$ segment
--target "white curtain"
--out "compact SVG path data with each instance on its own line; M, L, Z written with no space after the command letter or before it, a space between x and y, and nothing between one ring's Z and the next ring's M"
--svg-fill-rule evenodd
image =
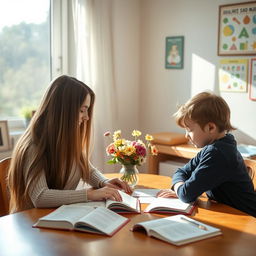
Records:
M110 139L103 136L106 131L113 131L113 125L117 117L117 107L115 101L115 94L116 90L115 86L114 75L112 33L112 23L111 18L112 4L112 0L73 0L72 3L73 28L74 32L74 52L72 52L74 61L74 72L76 77L84 82L93 89L96 95L96 101L94 115L94 137L92 161L94 165L102 171L105 172L113 171L114 166L110 166L106 164L108 158L105 149L107 145L111 142Z

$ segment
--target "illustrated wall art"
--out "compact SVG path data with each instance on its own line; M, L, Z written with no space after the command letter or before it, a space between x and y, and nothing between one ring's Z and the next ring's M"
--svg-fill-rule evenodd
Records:
M251 68L250 79L249 96L250 99L256 101L256 59L254 58L255 59L251 59Z
M219 22L218 45L218 56L233 55L256 55L256 0L251 2L241 3L229 5L223 5L219 6Z
M183 64L184 44L184 36L176 36L174 37L166 37L166 46L165 61L165 65L166 69L181 69L183 68Z
M220 59L219 78L219 83L220 91L233 92L247 92L247 86L248 80L247 82L248 72L248 60L246 59L222 59L221 61Z

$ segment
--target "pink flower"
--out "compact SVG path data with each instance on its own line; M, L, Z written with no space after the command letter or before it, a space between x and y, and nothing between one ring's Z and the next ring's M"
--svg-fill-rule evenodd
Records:
M140 156L145 157L146 155L146 148L142 145L136 142L135 142L134 146L136 149L136 154Z
M115 147L113 143L109 145L106 150L107 154L109 154L110 155L115 153Z

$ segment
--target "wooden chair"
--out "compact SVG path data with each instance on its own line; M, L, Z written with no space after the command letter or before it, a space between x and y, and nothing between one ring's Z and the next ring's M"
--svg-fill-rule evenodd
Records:
M253 182L254 186L254 190L256 190L256 160L248 159L244 159L245 164L247 167L248 172Z
M9 196L7 186L7 182L6 177L7 179L7 173L9 166L11 158L6 158L0 161L0 216L3 216L9 214Z

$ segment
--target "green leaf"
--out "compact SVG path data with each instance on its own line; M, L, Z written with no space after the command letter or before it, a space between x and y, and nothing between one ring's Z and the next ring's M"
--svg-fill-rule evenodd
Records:
M116 163L115 159L111 159L106 162L109 164L115 164Z

